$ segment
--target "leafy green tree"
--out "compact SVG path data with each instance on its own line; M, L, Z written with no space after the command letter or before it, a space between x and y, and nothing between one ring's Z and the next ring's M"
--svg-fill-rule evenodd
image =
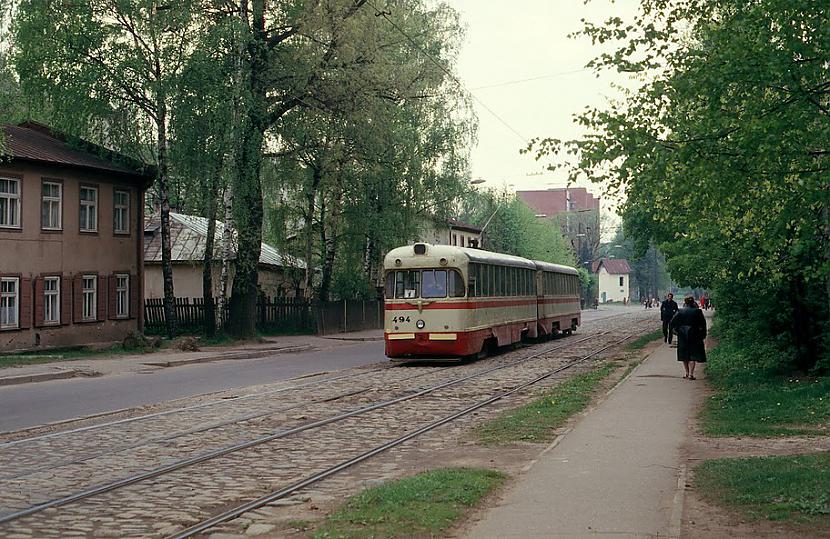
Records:
M756 0L644 0L640 16L631 25L613 18L600 25L587 24L582 34L597 43L615 43L615 50L594 60L593 67L645 74L642 86L606 109L589 110L578 119L591 133L578 141L542 140L535 145L540 156L568 150L577 156L572 171L626 190L628 200L622 209L626 227L642 248L653 240L666 255L672 277L679 283L713 288L720 311L739 309L744 328L758 320L763 327L765 311L748 305L737 295L752 290L757 302L775 302L775 309L787 313L788 324L767 316L765 330L752 338L786 334L795 369L810 370L822 352L821 332L826 334L830 288L830 192L827 179L830 138L827 65L830 60L830 7L804 1Z
M188 46L194 34L199 34L206 19L200 16L209 6L198 0L186 0L172 4L155 0L138 0L127 2L100 0L72 3L43 2L36 0L21 0L14 13L12 54L23 92L40 102L42 107L50 112L51 123L74 134L87 137L127 153L155 162L158 172L156 181L157 195L161 205L162 265L164 284L164 306L168 335L175 334L175 319L169 220L169 111L182 69L192 48Z

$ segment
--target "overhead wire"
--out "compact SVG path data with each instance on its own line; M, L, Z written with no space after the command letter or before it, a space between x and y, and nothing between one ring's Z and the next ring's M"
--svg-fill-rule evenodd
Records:
M590 71L587 67L586 68L578 69L550 74L527 78L513 80L470 88L471 91L476 90L490 89L536 81L546 79L553 78Z
M426 51L393 20L389 16L392 12L379 9L373 0L367 0L367 4L375 10L375 15L383 18L398 32L419 52L425 56L432 63L441 70L449 77L460 87L468 92L476 102L496 119L504 126L521 139L525 144L529 144L529 140L525 137L472 92L460 79L438 60Z

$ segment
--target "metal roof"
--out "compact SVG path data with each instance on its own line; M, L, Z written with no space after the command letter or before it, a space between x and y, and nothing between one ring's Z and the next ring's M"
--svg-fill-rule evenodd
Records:
M388 252L385 258L385 267L392 270L395 266L393 261L397 258L405 258L411 262L413 258L430 260L443 257L451 260L456 256L462 256L473 262L497 265L504 265L572 274L577 274L576 270L572 267L531 260L521 257L488 251L480 249L442 245L427 244L427 251L425 255L414 255L414 245L410 245L396 248Z
M592 272L595 273L599 272L600 267L604 266L606 270L609 274L628 274L632 271L627 259L610 259L604 258L593 262L592 267Z
M114 173L140 180L145 187L151 183L156 173L152 167L88 142L78 139L73 145L68 141L68 137L43 125L32 122L28 122L17 125L2 125L4 136L2 154L8 158Z
M171 260L176 263L201 263L204 259L204 254L209 222L207 218L171 212ZM162 257L161 252L160 215L154 215L145 221L144 263L161 263ZM262 242L259 263L276 267L291 267L305 269L306 265L304 261L292 256L279 253L272 245ZM221 238L224 233L224 223L216 221L215 241L213 257L217 260L221 259L222 252L221 243ZM233 259L236 252L236 231L234 231L233 246Z

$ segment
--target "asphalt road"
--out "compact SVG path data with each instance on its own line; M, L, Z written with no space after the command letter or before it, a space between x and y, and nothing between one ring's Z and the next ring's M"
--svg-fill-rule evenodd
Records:
M157 370L146 374L132 373L95 378L82 378L0 387L0 432L6 432L73 418L121 409L162 402L179 398L268 383L322 371L330 371L378 362L385 360L383 342L373 341L345 345L333 350L279 355L256 359L213 362Z

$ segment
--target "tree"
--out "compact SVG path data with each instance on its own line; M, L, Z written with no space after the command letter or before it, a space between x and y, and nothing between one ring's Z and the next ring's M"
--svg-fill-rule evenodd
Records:
M751 290L765 299L782 301L775 308L788 314L786 324L777 317L766 317L767 328L757 336L762 339L779 332L788 335L796 369L809 370L819 359L830 301L830 225L828 221L830 137L828 97L830 84L825 66L830 59L830 31L826 23L829 7L808 2L781 0L689 0L645 0L638 20L628 25L614 18L599 26L587 24L582 34L597 43L618 42L617 49L594 60L593 67L650 74L641 87L605 110L590 110L578 118L591 132L579 141L540 140L536 147L540 157L566 150L576 156L571 173L584 173L615 188L624 187L629 200L622 206L625 224L641 248L653 240L665 254L673 279L682 283L715 289L722 312L733 306L745 309L741 314L744 325L766 312L749 308L736 294ZM823 302L806 292L817 287L823 288Z
M198 35L205 20L198 15L209 7L198 0L185 0L172 4L155 0L137 0L130 2L99 0L67 4L32 0L22 0L17 8L13 25L14 61L24 93L35 97L50 114L52 123L72 133L90 138L123 152L154 161L157 167L156 189L160 205L165 316L168 336L174 335L176 330L169 222L169 110L183 68L192 49L189 44L194 34Z

